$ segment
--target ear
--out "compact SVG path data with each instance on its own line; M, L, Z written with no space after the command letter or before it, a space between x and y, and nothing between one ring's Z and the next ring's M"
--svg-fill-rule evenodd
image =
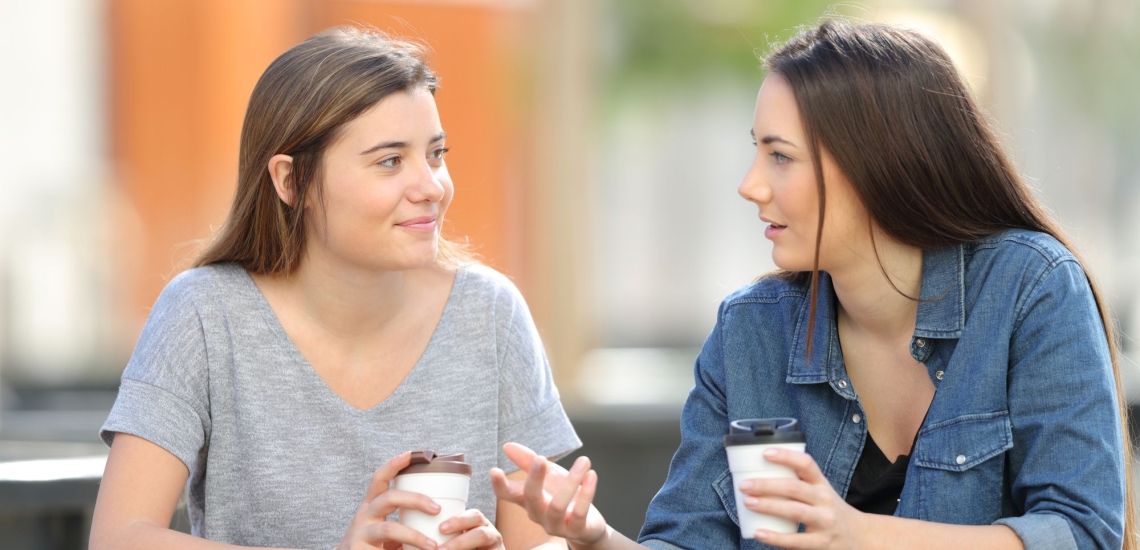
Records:
M282 201L290 206L295 206L296 199L295 188L293 184L292 172L293 168L293 157L283 154L277 154L270 159L267 167L277 194Z

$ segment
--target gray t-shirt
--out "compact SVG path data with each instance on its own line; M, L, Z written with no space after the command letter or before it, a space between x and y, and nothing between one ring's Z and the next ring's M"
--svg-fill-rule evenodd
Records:
M496 503L487 471L492 467L517 470L501 451L502 443L517 440L544 456L561 457L581 445L562 408L541 342L522 296L507 278L488 267L468 263L460 267L441 319L422 357L390 397L370 410L358 410L342 400L323 381L294 346L247 271L233 263L186 270L169 283L157 301L122 378L119 394L100 435L109 446L116 432L130 433L155 443L182 460L189 470L189 513L193 534L212 540L254 547L331 548L339 541L362 500L373 472L390 458L406 450L429 449L442 453L463 452L474 470L468 507L480 509L493 523Z

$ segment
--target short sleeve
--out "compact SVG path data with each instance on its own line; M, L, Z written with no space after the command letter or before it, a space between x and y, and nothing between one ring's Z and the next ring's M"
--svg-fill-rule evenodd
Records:
M100 430L100 437L110 446L116 433L128 433L155 443L180 459L191 471L208 438L210 423L208 391L208 367L204 332L196 304L197 285L192 271L180 275L170 282L156 302L122 377L118 395L108 418Z
M509 473L518 468L502 453L501 446L507 442L515 442L525 445L541 455L557 459L579 448L581 444L562 406L541 340L525 302L518 290L504 277L500 275L501 285L496 302L496 330L499 376L499 466Z

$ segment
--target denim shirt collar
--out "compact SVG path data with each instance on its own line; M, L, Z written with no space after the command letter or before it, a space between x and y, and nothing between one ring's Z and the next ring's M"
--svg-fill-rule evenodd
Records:
M959 338L965 323L965 244L946 248L924 251L921 290L916 319L915 338ZM803 302L798 315L788 367L787 382L797 384L821 383L844 378L846 373L837 372L842 368L842 361L836 360L840 351L837 331L834 293L829 273L820 271L818 285L818 305L816 311L810 361L806 356L810 309L810 296ZM841 394L852 391L849 385L845 388L836 388ZM916 351L912 340L912 353Z

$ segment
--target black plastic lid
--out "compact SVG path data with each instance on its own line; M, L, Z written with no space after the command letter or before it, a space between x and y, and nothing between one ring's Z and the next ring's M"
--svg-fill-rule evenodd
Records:
M792 418L771 418L767 419L744 419L731 422L729 435L724 436L724 446L730 446L785 443L802 443L806 442L805 434L801 431L797 420Z

